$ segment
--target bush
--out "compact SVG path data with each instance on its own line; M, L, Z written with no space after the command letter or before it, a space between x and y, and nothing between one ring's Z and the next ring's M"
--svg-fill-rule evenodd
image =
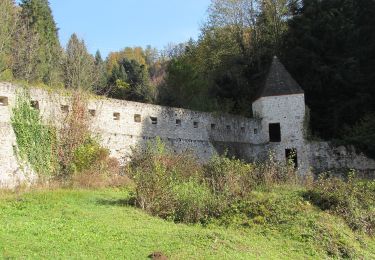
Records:
M323 210L327 210L339 216L343 217L350 227L354 230L358 230L366 233L370 235L374 235L375 229L375 181L362 181L356 180L353 176L349 176L349 180L346 181L340 178L321 176L306 193L306 198Z
M204 166L204 177L212 192L217 195L222 195L230 199L236 199L245 197L256 185L256 180L254 174L254 165L248 164L240 160L235 159L231 159L224 156L214 156L208 164Z
M176 221L189 223L204 222L207 220L215 209L217 209L216 200L210 189L206 185L202 184L195 180L188 180L188 181L179 183L174 185L172 194L175 198L176 206L174 214L174 220Z
M179 188L184 189L183 183L188 180L197 179L197 176L201 175L201 167L197 162L195 158L190 155L173 155L161 141L158 137L154 142L149 142L145 150L140 149L135 151L130 165L127 170L132 179L135 183L136 187L136 201L138 206L153 215L174 220L186 220L192 218L183 216L183 212L190 213L182 209L177 209L183 205L179 205L178 198L183 199L183 191L179 192ZM196 215L200 215L198 212Z
M266 167L267 165L248 164L234 158L230 159L223 156L214 156L208 164L201 166L193 156L186 154L177 155L170 152L163 142L158 138L153 142L149 142L146 149L135 150L130 164L128 168L129 173L136 186L137 205L151 214L164 218L184 222L204 222L211 217L218 217L229 207L234 203L247 198L252 190L258 186L265 184L269 186L285 182L290 179L284 177L284 171L280 176L269 172L277 172L276 166ZM263 178L267 172L270 180Z

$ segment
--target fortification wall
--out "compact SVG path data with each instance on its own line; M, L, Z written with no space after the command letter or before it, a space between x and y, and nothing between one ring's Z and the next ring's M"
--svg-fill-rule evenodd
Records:
M328 142L311 142L310 145L311 152L310 163L313 167L316 173L328 172L329 171L334 174L340 174L345 173L352 169L356 170L358 174L364 177L371 178L375 178L375 160L368 158L364 154L356 152L355 148L351 146L347 147L341 146L336 147Z
M160 137L174 152L179 153L190 151L196 155L199 160L206 161L216 153L222 153L226 151L232 155L250 162L267 158L269 152L273 151L279 161L285 161L286 149L296 149L298 156L298 164L301 174L312 168L313 172L321 172L329 170L342 171L349 169L356 169L368 175L375 176L375 161L344 148L335 148L326 143L308 143L303 137L304 95L289 95L258 100L253 105L253 110L259 113L257 118L247 118L238 116L199 112L190 110L96 97L89 99L87 108L90 115L92 133L97 135L102 145L109 149L112 156L125 163L129 160L133 147L143 146L150 140ZM14 186L19 182L35 180L36 176L25 163L19 163L14 152L17 147L16 138L11 125L11 111L16 102L16 92L18 87L11 83L0 83L0 186ZM49 92L43 89L31 88L30 93L31 100L37 105L46 124L54 124L58 126L71 108L71 96L65 93ZM280 123L281 137L281 142L270 142L268 125L272 123Z
M96 97L89 99L87 108L91 117L91 131L98 136L102 145L110 150L111 155L124 163L128 160L131 155L133 147L145 145L148 141L159 137L177 153L191 151L202 161L206 161L218 151L214 143L220 143L222 147L245 146L254 144L261 147L262 140L259 132L261 120L229 115L219 115L176 108ZM16 92L18 87L9 83L0 83L0 100L4 101L0 106L0 129L2 134L0 138L0 155L2 166L0 170L0 179L5 183L9 183L15 174L22 176L14 151L16 147L16 140L10 121L12 108L16 102ZM38 106L45 123L59 125L71 107L71 97L65 93L49 92L43 89L31 88L30 93L31 101Z

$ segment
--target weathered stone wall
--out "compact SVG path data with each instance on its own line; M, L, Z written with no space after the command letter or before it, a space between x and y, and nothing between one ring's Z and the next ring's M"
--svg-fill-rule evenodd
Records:
M347 172L352 169L356 170L357 173L363 177L375 178L375 160L370 159L361 153L357 153L353 146L347 147L341 146L337 147L327 142L311 142L310 145L311 153L310 162L314 169L315 173L330 172L333 174L342 174Z
M309 146L304 139L304 129L305 105L304 94L295 94L291 95L275 96L263 97L257 100L253 104L253 111L257 117L261 118L261 132L263 143L268 144L266 149L272 150L279 161L286 161L286 149L295 149L297 153L298 165L300 172L303 173L307 171L310 166L309 161L310 151ZM280 123L281 142L274 143L270 143L269 130L269 125L275 123Z
M202 161L207 161L213 154L226 152L247 161L263 160L268 157L269 152L273 152L278 160L282 162L286 160L285 155L286 149L296 149L297 153L299 170L302 174L311 169L316 172L331 170L359 169L363 172L373 174L375 170L375 161L342 148L334 148L325 143L309 143L304 140L304 131L303 126L305 111L304 94L263 97L253 103L254 118L247 118L238 116L199 112L190 110L96 97L89 100L87 108L91 115L91 131L98 136L102 145L110 150L112 156L124 163L129 160L133 147L143 146L150 140L160 137L176 153L191 151ZM0 83L0 186L13 186L20 182L35 179L35 174L28 174L24 167L20 167L14 152L17 147L16 140L10 121L12 108L16 101L16 86L11 83ZM65 93L50 93L42 89L32 88L30 92L31 100L37 102L42 116L46 123L58 125L66 115L65 109L71 109L71 97ZM280 123L281 137L281 142L270 142L269 135L269 123Z
M217 152L214 143L226 144L225 147L231 147L236 144L241 145L261 144L260 131L260 120L230 115L219 115L212 113L205 113L183 109L166 107L127 101L116 100L96 97L89 100L87 109L92 113L91 120L91 129L99 138L102 145L110 150L112 156L123 162L127 161L131 155L133 147L145 145L148 141L159 137L172 148L174 152L179 153L186 151L191 151L202 161L206 161ZM7 97L7 103L0 106L0 128L3 133L0 137L0 158L3 166L0 170L0 178L4 184L8 183L14 173L20 171L13 150L16 146L15 136L10 123L11 110L16 101L16 86L9 83L0 83L0 97ZM30 92L31 101L37 102L42 116L46 123L59 125L66 113L64 110L71 109L71 97L65 94L51 93L41 89L33 88Z

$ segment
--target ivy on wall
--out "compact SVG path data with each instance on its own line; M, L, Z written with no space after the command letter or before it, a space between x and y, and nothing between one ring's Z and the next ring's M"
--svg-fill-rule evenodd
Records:
M40 176L50 176L58 171L58 159L56 149L57 144L56 129L53 127L43 123L39 110L31 106L30 96L27 90L23 89L17 92L16 103L12 110L11 122L16 136L17 146L17 154L18 158L28 162L36 173Z

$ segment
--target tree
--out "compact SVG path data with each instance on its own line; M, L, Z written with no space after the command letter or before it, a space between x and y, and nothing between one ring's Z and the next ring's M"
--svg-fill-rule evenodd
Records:
M325 139L342 138L358 145L365 151L370 151L370 140L374 137L368 134L368 130L373 124L373 116L375 109L375 74L374 70L375 62L375 2L370 0L305 0L297 15L290 20L288 33L285 38L284 60L289 69L304 89L306 94L306 101L311 110L311 122L313 133ZM355 132L356 138L346 133L340 137L341 129L350 129ZM361 118L368 118L367 115L371 115L371 120L360 122Z
M75 33L70 38L66 48L64 67L65 86L69 88L88 90L91 90L93 85L98 81L97 75L95 72L95 60L93 56L89 54L86 48L84 41L79 39Z
M102 58L101 54L99 50L98 49L95 55L95 73L97 76L97 81L95 82L94 91L99 94L104 94L102 93L106 86L107 82L107 77L106 72L105 63Z
M39 61L39 54L38 49L40 45L40 39L39 35L30 25L28 21L23 19L20 17L17 23L17 32L14 36L12 47L12 71L15 78L27 81L28 82L38 81L39 79L38 69Z
M9 69L11 65L11 53L12 41L16 31L17 13L15 5L13 0L2 0L0 3L0 74L7 69Z
M22 9L21 16L23 22L28 23L29 27L39 35L38 52L38 63L36 70L38 77L37 79L47 84L52 84L59 81L60 69L59 63L61 56L61 47L58 38L58 30L51 11L48 0L22 0L20 5Z
M148 72L145 65L141 65L135 60L130 60L125 58L114 66L110 75L108 79L108 83L111 89L109 95L110 96L115 98L131 100L135 101L148 102L152 102L155 98L155 88L152 87L149 80Z

